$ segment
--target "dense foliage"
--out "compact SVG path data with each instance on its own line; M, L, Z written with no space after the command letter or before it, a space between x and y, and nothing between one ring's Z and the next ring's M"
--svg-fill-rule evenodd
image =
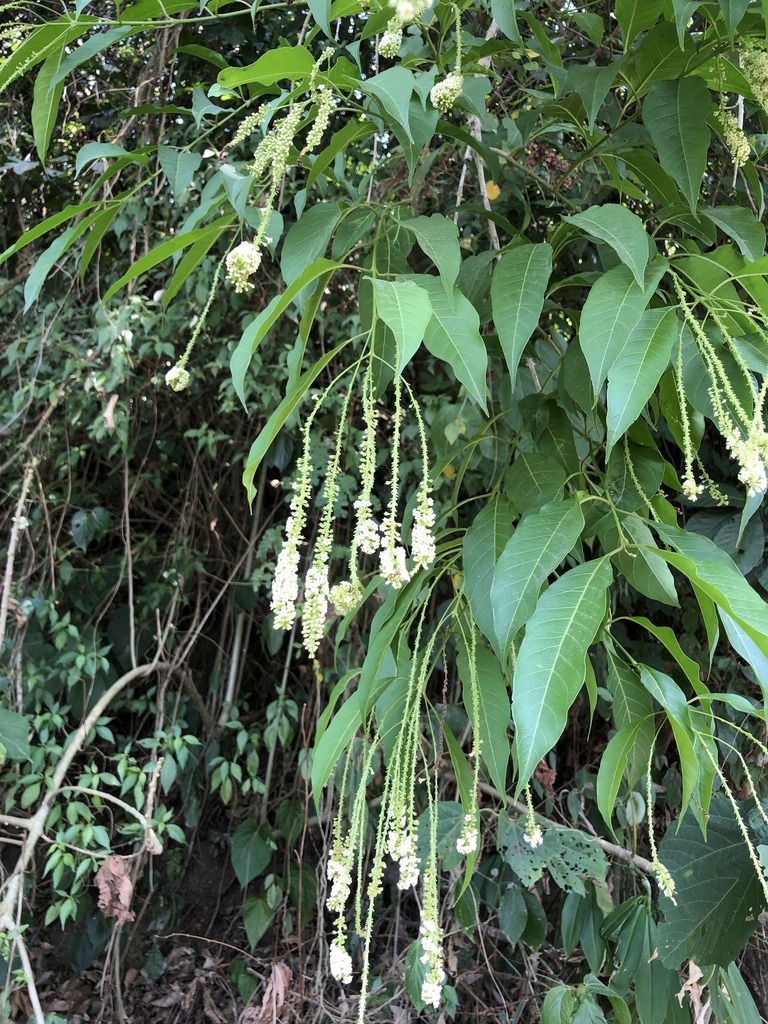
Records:
M493 0L307 0L305 4L139 0L126 6L77 2L72 10L19 3L1 34L3 318L1 425L5 561L0 626L3 1019L66 1020L70 1009L36 984L33 953L64 928L68 969L84 970L101 956L119 1020L127 961L155 982L172 962L175 931L206 932L178 893L194 852L207 842L242 888L235 935L220 927L231 992L303 1018L402 1019L403 1012L473 1020L662 1024L693 1019L752 1024L768 1006L755 958L768 891L766 467L768 463L768 260L764 225L768 99L768 10L751 0L619 0L615 3ZM247 971L252 959L273 965L269 989Z

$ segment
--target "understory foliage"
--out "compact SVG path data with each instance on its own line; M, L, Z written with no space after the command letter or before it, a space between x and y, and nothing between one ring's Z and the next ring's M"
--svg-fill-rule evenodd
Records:
M1 1020L67 1020L35 980L52 936L65 929L70 970L102 960L109 1009L122 1021L126 963L160 980L187 912L176 889L202 841L216 848L242 890L235 933L220 928L231 988L239 1000L312 1021L434 1019L632 1024L702 1021L756 1024L768 1003L757 962L768 895L768 570L763 499L768 485L768 261L764 223L768 137L768 8L757 1L336 0L78 3L71 6L10 4L0 36L2 315L0 422L4 563L0 625ZM268 990L247 966L275 962Z

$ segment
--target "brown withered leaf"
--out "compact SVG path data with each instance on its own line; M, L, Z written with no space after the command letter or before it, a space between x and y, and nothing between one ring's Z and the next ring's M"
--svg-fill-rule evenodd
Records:
M99 890L98 907L106 917L112 917L121 925L134 920L135 914L129 909L132 896L132 883L126 871L124 859L116 855L110 855L105 860L95 876L95 883Z
M271 977L264 994L258 1020L276 1022L280 1015L285 1001L285 997L292 980L292 972L285 962L272 963Z

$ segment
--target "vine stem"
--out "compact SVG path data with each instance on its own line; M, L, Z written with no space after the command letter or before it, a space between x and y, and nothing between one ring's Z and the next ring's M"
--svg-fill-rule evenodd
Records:
M10 596L13 579L13 572L15 557L22 529L23 514L32 480L37 464L37 459L33 458L28 465L23 478L21 490L13 519L7 553L2 593L0 600L0 651L5 638L7 618L10 601ZM17 694L17 700L21 711L21 695Z

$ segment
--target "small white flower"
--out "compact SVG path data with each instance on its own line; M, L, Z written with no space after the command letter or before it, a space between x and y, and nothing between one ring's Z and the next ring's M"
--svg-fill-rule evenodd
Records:
M663 893L676 905L675 895L676 889L674 881L668 869L658 859L654 859L653 865L659 886Z
M278 557L272 586L271 607L274 613L274 628L286 630L291 628L295 619L295 610L299 587L299 553L295 543L286 540ZM290 538L293 516L286 525L286 534Z
M682 482L682 491L684 495L689 501L694 502L697 500L699 494L703 493L704 489L704 484L697 484L693 478L686 476Z
M302 632L304 648L310 656L314 656L324 634L325 620L328 608L329 585L328 580L328 570L323 560L328 558L324 555L311 566L307 572L305 581L304 594L305 601L302 616Z
M190 373L178 364L166 373L165 378L166 383L176 392L180 392L184 390L188 387L190 380Z
M351 888L351 866L349 854L337 858L330 856L327 867L327 876L331 884L331 892L327 898L326 905L331 912L343 913L348 900Z
M361 595L359 589L353 581L342 581L331 588L329 594L329 600L339 614L345 615L354 609L357 605Z
M402 24L407 24L413 21L418 15L420 5L414 0L396 0L394 5L397 17Z
M439 1007L442 995L442 982L425 979L422 985L421 994L421 998L424 1003L430 1005L436 1009Z

